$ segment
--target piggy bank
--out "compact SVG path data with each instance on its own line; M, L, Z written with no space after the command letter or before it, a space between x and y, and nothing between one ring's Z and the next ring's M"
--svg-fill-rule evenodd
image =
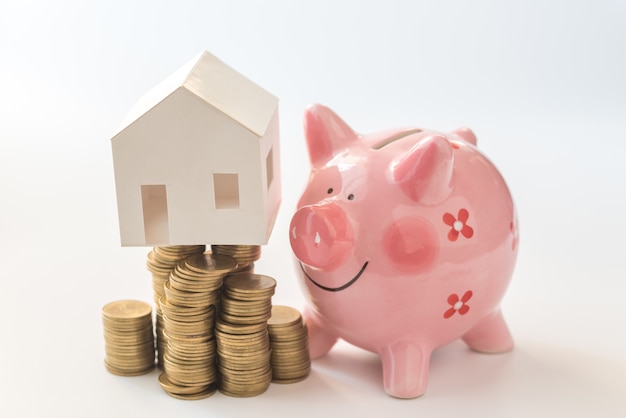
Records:
M470 129L462 128L449 133L419 128L389 130L373 134L358 134L326 106L312 105L305 112L305 135L311 167L310 177L290 224L290 244L297 260L297 269L308 300L302 313L308 326L311 359L325 355L340 338L354 345L378 354L382 363L384 388L389 395L400 398L416 398L426 391L430 357L434 349L460 338L473 350L489 353L507 352L513 348L513 340L498 307L512 276L517 253L518 232L515 207L506 183L496 168L476 147L476 137Z

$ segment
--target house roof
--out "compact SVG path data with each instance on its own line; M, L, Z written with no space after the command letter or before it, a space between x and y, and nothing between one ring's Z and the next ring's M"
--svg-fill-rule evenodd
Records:
M189 91L259 137L263 136L278 104L277 98L233 69L213 55L208 52L204 51L186 64L138 100L114 135L113 140L127 127L133 123L179 88L183 88Z

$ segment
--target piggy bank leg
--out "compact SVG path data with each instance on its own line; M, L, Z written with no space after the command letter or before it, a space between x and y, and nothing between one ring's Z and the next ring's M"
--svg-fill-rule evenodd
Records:
M426 390L429 368L431 349L420 345L412 341L398 341L383 349L380 353L383 369L383 377L385 390L389 395L399 398L413 398L421 396Z
M480 352L489 353L501 353L511 351L514 345L512 337L499 309L481 320L469 331L462 337L466 344L472 349Z
M322 319L320 319L310 308L306 307L303 311L303 317L308 329L308 333L309 351L311 359L315 359L324 355L334 346L338 339L337 337L329 332Z

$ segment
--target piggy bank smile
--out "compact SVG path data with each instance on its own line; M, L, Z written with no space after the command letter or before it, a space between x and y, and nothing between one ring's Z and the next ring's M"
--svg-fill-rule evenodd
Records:
M365 270L368 265L369 261L366 261L356 275L344 284L340 286L336 287L331 287L325 286L319 283L315 280L307 273L305 268L302 262L299 263L303 273L309 281L319 288L326 291L332 292L336 292L341 291L346 289L355 283L361 276Z

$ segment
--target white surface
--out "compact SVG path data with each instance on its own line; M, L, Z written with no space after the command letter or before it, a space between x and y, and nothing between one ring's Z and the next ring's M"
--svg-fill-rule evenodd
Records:
M400 2L318 2L177 2L176 6L147 1L118 5L108 2L3 2L0 6L0 257L2 261L0 317L0 417L84 417L345 416L626 417L626 164L626 5L617 1L435 2L410 6ZM427 395L415 400L395 400L384 395L378 358L343 344L315 363L310 378L298 384L271 387L264 395L243 400L217 394L203 401L185 402L168 397L157 384L157 374L124 379L105 372L100 308L107 302L124 298L151 300L150 278L144 266L147 248L120 248L109 138L135 101L151 87L205 48L280 98L283 183L283 202L273 234L256 269L279 281L274 303L300 307L303 300L294 276L287 236L288 219L308 174L300 117L306 104L319 101L335 109L353 128L364 132L398 126L422 125L442 130L471 125L480 146L501 169L515 196L520 218L520 255L513 283L502 305L518 346L513 353L501 356L476 355L457 342L434 353Z

